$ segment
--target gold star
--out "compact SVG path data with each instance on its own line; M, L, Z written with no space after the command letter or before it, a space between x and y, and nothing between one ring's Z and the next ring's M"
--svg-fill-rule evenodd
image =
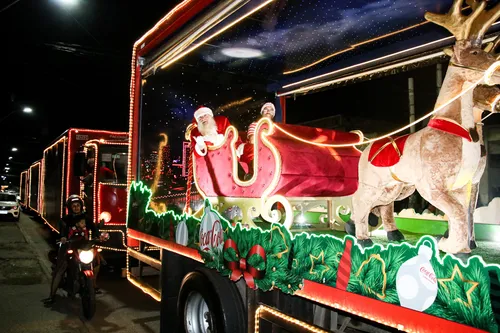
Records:
M314 269L315 264L315 260L320 260L321 257L321 264L326 267L325 268L321 273L321 278L323 277L324 273L330 270L330 268L329 266L325 264L324 255L324 251L320 251L322 252L316 257L311 254L310 255L311 263L311 267L309 273L313 275L319 274L318 273L313 271Z
M449 291L448 287L443 283L447 282L451 282L455 280L455 276L457 273L460 279L463 283L470 283L472 286L467 290L466 294L467 298L467 302L463 301L462 299L458 298L455 299L455 302L460 302L469 307L472 307L472 304L471 293L478 287L479 283L474 281L469 280L465 280L461 271L457 264L455 264L450 278L446 278L438 279L438 281L442 287Z

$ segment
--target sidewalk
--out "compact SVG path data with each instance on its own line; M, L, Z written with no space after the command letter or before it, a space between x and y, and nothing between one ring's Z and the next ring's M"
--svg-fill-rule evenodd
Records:
M5 333L30 332L49 332L53 333L66 332L89 332L78 315L78 309L62 305L57 311L44 307L41 300L48 296L50 279L50 262L42 260L40 256L48 253L49 247L41 235L36 234L37 229L43 230L39 225L23 214L19 222L0 222L0 294L2 298L0 305L0 332Z
M55 333L106 332L133 333L152 333L159 332L160 304L131 285L127 280L115 275L107 274L100 275L99 282L103 294L97 296L97 311L95 317L90 321L86 321L81 315L80 299L70 300L61 295L52 307L46 308L41 300L48 296L51 271L51 264L47 257L50 247L46 240L49 235L47 228L23 214L18 222L0 222L0 294L4 301L0 303L0 333L42 333L46 332ZM62 291L58 292L63 295Z

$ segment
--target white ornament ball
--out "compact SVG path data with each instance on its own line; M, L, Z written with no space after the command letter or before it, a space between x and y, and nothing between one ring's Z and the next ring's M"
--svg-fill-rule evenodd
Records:
M437 295L438 288L437 279L430 260L432 258L433 252L431 248L425 245L421 245L418 251L418 255L406 261L399 269L396 278L396 286L399 299L401 306L420 311L424 311L432 305Z
M208 208L208 203L205 207L205 213L201 221L200 229L199 234L199 239L200 249L206 252L211 250L218 249L222 251L224 240L223 230L219 215L215 213Z
M186 222L183 219L177 226L175 237L176 241L176 243L185 246L187 246L188 242L188 231Z

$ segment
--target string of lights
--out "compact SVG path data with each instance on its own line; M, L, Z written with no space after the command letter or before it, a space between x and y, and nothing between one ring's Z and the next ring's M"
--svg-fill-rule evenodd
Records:
M394 131L372 139L365 140L361 139L360 142L347 144L333 144L313 142L299 137L287 131L278 125L273 123L273 126L285 134L294 139L304 143L324 147L336 148L351 147L368 144L383 139L393 136L409 128L430 117L441 110L473 89L479 84L484 81L486 84L491 83L490 79L494 72L500 65L500 61L496 61L485 71L483 77L472 84L455 96L449 100L420 118ZM498 103L498 98L494 100Z

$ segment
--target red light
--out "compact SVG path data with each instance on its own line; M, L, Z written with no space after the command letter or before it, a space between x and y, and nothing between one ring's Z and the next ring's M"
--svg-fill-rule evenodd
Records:
M69 254L72 254L73 252L73 250L69 249L71 250L67 250L68 255Z

